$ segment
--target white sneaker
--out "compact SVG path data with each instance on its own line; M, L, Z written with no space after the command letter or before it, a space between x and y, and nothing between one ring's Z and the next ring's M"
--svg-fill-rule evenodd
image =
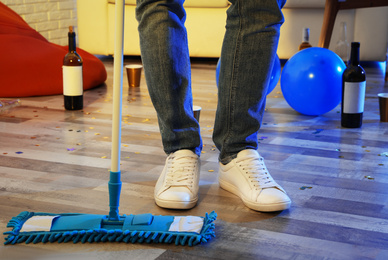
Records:
M155 201L157 205L164 208L177 209L189 209L194 207L198 200L200 161L198 156L190 150L180 150L171 154L167 157L165 166L155 186L154 195Z
M269 173L264 163L264 159L260 156L256 150L250 149L239 152L236 158L226 165L220 163L219 178L220 187L240 197L246 206L254 210L266 212L278 211L286 209L290 207L291 201L282 187L275 182Z

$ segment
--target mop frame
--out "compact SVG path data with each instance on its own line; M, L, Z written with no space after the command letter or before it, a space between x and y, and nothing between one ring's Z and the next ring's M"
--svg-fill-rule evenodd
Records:
M4 245L22 243L30 244L54 242L63 243L71 242L75 243L112 242L135 243L167 243L169 244L194 246L201 243L205 243L214 236L214 224L213 222L216 218L216 213L207 214L203 219L204 224L200 233L190 232L179 232L167 231L166 228L174 220L174 216L155 216L148 213L139 215L122 215L119 220L115 222L108 219L107 215L94 215L71 213L60 214L42 213L37 213L24 211L9 221L8 226L14 230L3 233L7 236ZM20 232L24 223L33 216L55 216L68 218L74 218L79 220L84 218L83 227L87 226L86 222L91 222L90 228L82 228L78 230L66 230L65 226L63 231L52 231L48 232L44 231ZM99 227L100 223L105 223L111 229ZM141 224L133 225L134 220L139 222L146 221ZM155 222L155 225L148 224L147 221Z

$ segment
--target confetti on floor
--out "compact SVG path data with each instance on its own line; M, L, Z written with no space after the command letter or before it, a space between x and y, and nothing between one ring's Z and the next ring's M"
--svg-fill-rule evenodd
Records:
M364 178L370 180L374 180L375 178L371 176L364 176Z
M18 151L14 153L18 154L23 154L23 152L21 151Z
M312 189L312 187L308 186L304 186L300 187L300 190Z
M379 156L383 156L388 157L388 152L384 152L380 154L377 155Z
M76 149L74 148L67 148L68 151L74 151Z

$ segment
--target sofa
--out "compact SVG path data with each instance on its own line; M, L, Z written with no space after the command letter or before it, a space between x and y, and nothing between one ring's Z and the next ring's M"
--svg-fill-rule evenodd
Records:
M337 16L329 48L334 51L340 36L340 22L347 22L347 42L357 41L361 42L360 58L364 61L386 61L388 34L388 7L376 7L347 10L340 10ZM189 48L191 57L211 57L216 58L220 56L221 48L225 29L226 11L229 5L228 0L185 0L185 5L187 16L186 24L188 35ZM79 47L96 55L114 55L114 26L115 0L77 0L78 34ZM283 9L285 22L281 28L278 51L279 59L289 59L298 51L298 47L302 40L302 32L304 27L310 28L310 43L317 47L322 26L325 3L325 0L288 0ZM125 0L124 55L140 55L139 38L137 28L138 24L135 15L136 0Z

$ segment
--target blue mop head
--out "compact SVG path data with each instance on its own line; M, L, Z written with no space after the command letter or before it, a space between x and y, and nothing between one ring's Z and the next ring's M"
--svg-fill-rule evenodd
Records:
M134 243L138 242L153 243L171 243L175 242L176 245L187 245L192 246L206 242L213 237L215 237L214 230L215 226L213 222L216 220L217 215L214 211L204 217L188 216L155 216L151 214L129 215L124 215L120 216L120 220L112 221L105 215L81 214L73 213L63 214L41 213L28 212L26 210L10 220L7 226L14 229L3 234L7 236L4 244L28 243L67 242L80 243L93 242L117 242Z

